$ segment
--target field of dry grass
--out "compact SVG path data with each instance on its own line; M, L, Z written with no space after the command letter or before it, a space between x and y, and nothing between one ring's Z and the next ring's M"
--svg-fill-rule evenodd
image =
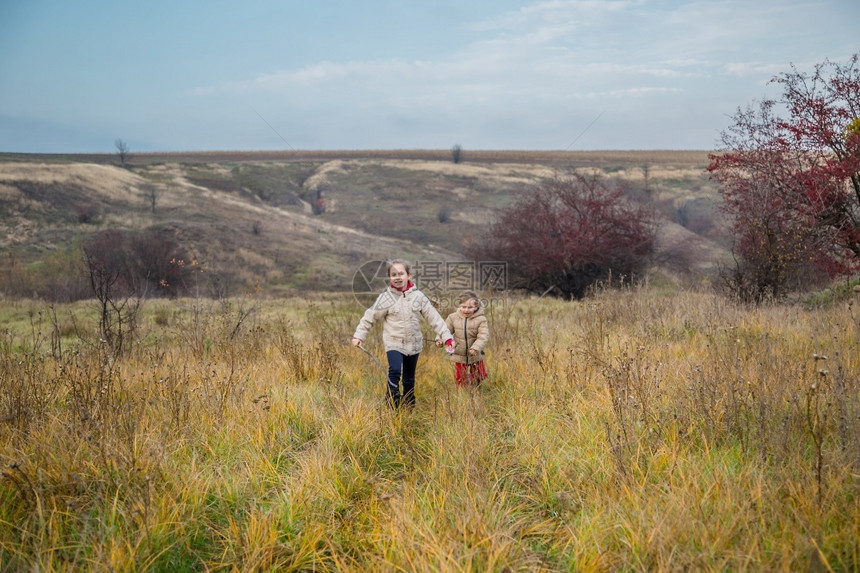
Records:
M451 367L434 347L421 354L415 412L395 413L382 406L383 373L347 341L363 309L348 297L328 294L301 299L165 300L147 302L124 356L112 356L94 333L94 312L88 303L51 307L27 301L3 301L0 311L8 330L0 343L0 561L7 570L455 571L770 570L852 571L860 567L860 300L848 298L814 310L788 305L743 308L713 294L645 288L602 293L582 302L497 297L488 308L492 334L488 363L492 378L478 390L455 389ZM377 330L368 347L382 358Z

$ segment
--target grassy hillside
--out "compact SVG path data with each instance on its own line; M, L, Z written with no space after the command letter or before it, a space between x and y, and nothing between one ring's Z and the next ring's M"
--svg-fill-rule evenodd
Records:
M59 251L93 233L108 229L136 230L153 229L180 242L205 270L238 288L251 284L277 294L316 288L331 290L348 289L355 269L365 261L399 256L423 260L458 260L469 241L478 240L497 208L507 205L518 192L558 169L588 169L626 180L646 192L661 217L660 247L656 263L664 272L679 280L701 280L725 254L714 212L715 191L703 172L707 159L705 152L468 152L463 163L454 164L447 152L419 151L155 154L134 156L128 166L119 167L114 156L47 156L7 154L0 156L0 222L5 230L0 239L5 274L20 276L56 258Z

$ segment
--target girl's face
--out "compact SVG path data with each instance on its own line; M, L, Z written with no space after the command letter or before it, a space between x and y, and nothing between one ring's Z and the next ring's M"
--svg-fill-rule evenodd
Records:
M389 267L389 277L391 285L398 289L403 289L408 283L411 277L411 276L405 269L404 265L397 263Z
M466 317L470 317L477 311L478 307L476 303L472 298L462 303L458 307L458 309L461 314Z

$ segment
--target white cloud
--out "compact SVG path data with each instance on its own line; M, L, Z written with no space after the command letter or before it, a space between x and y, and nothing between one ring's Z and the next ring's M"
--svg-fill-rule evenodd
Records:
M477 30L491 30L517 33L534 34L535 30L550 29L557 27L559 22L566 22L569 30L574 24L593 20L608 15L614 14L641 3L622 0L551 0L531 5L490 18L473 26Z
M465 46L454 56L446 60L404 61L400 60L332 62L315 62L298 69L279 71L248 80L241 80L221 85L198 88L195 93L202 95L221 91L246 93L257 90L281 89L296 86L310 87L328 82L364 78L387 78L428 83L435 81L459 81L496 78L515 83L519 74L533 75L535 71L566 73L572 66L583 72L582 65L604 65L592 58L582 58L580 41L591 36L578 32L585 27L600 28L596 19L637 4L631 2L575 1L554 0L523 8L475 25L477 29L494 30L498 34L490 40L476 41ZM650 70L643 69L643 73L668 77L675 73L673 69L652 65Z
M723 65L726 74L739 77L754 76L760 78L764 76L771 77L783 71L787 71L784 64L776 63L748 62L729 62Z

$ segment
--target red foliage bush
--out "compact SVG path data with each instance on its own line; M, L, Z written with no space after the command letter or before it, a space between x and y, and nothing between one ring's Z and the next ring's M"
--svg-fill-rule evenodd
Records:
M655 233L651 213L647 208L628 199L623 188L617 185L611 186L601 176L575 173L549 180L526 192L510 207L501 212L484 241L474 246L469 253L478 260L504 261L508 263L508 286L542 294L546 293L569 299L583 297L591 286L600 281L628 282L647 266L655 246Z
M844 65L826 61L816 66L810 75L794 69L771 80L783 86L782 99L764 101L736 112L731 126L723 132L721 153L712 154L708 172L720 183L726 213L731 218L739 264L733 271L750 289L747 296L753 299L782 295L790 286L792 276L809 269L811 262L831 276L856 272L860 267L860 113L860 54L856 54ZM778 115L779 108L784 109L785 117Z

